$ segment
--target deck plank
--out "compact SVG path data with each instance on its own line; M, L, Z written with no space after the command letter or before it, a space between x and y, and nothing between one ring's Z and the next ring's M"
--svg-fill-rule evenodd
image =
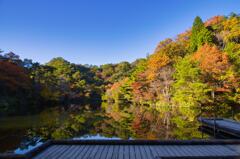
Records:
M74 150L73 151L69 156L69 158L73 158L73 156L76 156L80 149L80 151L83 149L84 145L74 145Z
M129 145L129 151L131 152L130 155L130 159L135 159L136 157L134 149L134 146L133 145Z
M194 145L195 151L195 152L199 152L199 156L203 156L208 155L208 151L207 153L205 148L200 148L203 146L201 145ZM188 146L188 149L191 149L191 146Z
M146 157L142 148L144 145L139 145L138 147L140 155L142 159L146 158Z
M43 159L47 157L47 156L58 148L56 145L53 145L47 148L47 149L36 156L35 155L34 159Z
M75 159L79 157L80 155L81 157L83 152L84 152L86 145L78 145L75 147L77 147L71 157L71 158Z
M149 146L149 148L154 158L157 158L159 155L160 154L162 153L160 151L159 154L156 148L158 146L154 145L150 145L152 146Z
M118 154L118 159L124 159L124 152L123 145L120 145L119 148L119 152L118 150L119 156Z
M95 147L97 146L93 145L87 145L89 146L86 152L85 153L84 158L91 159L92 158L91 154L94 153Z
M238 154L240 155L240 145L226 145L226 147Z
M112 159L118 159L118 152L119 146L118 145L114 145L113 148L113 152Z
M178 146L174 145L172 146L172 150L177 152L179 154L176 156L188 156L188 155L184 150L182 146Z
M108 148L108 152L105 158L107 159L111 159L113 155L113 145L109 145Z
M135 151L136 157L138 159L144 159L141 153L140 146L138 145L133 146L135 147Z
M106 155L107 156L110 145L104 145L104 149L103 150L100 158L102 159L106 159Z
M149 145L143 147L144 149L145 154L146 152L147 158L153 158L153 156L151 152L150 147Z
M67 150L59 157L61 158L70 159L72 154L74 153L77 148L75 145L70 145L68 149L69 150Z
M62 157L66 152L67 151L70 149L70 146L66 145L62 145L62 149L57 152L57 154L53 155L55 156L51 158L54 159L59 159L64 157Z
M201 149L201 145L194 145L193 147L195 153L199 155L195 155L198 156L202 156L207 155L205 151L205 149ZM189 151L193 148L191 146L186 147L190 150ZM190 154L193 155L195 154Z
M95 145L92 151L89 155L89 159L95 159L96 153L97 153L100 146L99 145Z
M60 146L56 146L58 147L53 151L52 149L52 153L51 153L45 157L48 158L54 159L63 151L65 151L65 146L61 145Z
M205 148L206 149L207 149L209 153L215 154L217 156L226 156L231 155L231 154L230 150L226 149L225 147L221 145L217 145L217 146L212 145ZM203 149L204 149L204 146L200 147Z
M152 157L150 155L149 157L145 150L146 145L141 145L143 146L139 146L140 152L143 159L148 158Z
M213 145L211 146L212 150L214 149L219 156L227 156L235 155L239 154L225 146L221 145Z
M93 146L94 145L89 145L85 146L87 147L82 158L88 158L89 153L91 153Z
M129 145L125 145L124 148L124 152L125 156L124 154L125 159L131 159L130 156L130 152L131 154L130 150L130 146Z
M104 148L102 145L100 146L99 147L99 148L96 154L95 159L100 159L101 157L102 152Z
M192 147L188 146L184 145L185 146L181 146L182 151L184 152L184 156L201 156L201 152L198 150L197 150L196 146L190 146Z
M47 155L43 157L45 158L54 158L57 154L63 150L63 146L56 146L55 148L50 151L52 152Z
M184 156L183 152L182 154L180 147L182 146L174 147L174 145L172 146L168 146L168 148L169 152L173 153L173 155L178 157L179 156Z
M166 150L165 146L156 146L154 147L156 151L158 154L158 156L172 156L168 154L170 153Z
M172 152L171 146L163 146L163 147L165 150L165 152L166 150L169 156L179 156L177 152L173 151Z

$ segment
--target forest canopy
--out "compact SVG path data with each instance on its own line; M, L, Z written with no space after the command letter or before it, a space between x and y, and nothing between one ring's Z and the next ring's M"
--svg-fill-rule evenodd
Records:
M72 104L76 104L80 105L89 104L92 109L99 109L102 101L109 103L106 109L118 111L128 109L130 105L137 107L145 106L157 110L173 110L177 112L184 113L190 118L192 113L200 112L200 109L207 109L212 110L218 107L223 108L227 113L231 108L240 109L240 16L236 14L231 14L228 16L215 16L204 22L200 17L196 17L191 28L173 38L168 38L160 42L153 54L145 58L139 59L131 63L125 61L117 64L106 64L98 66L75 64L68 61L60 57L55 58L44 64L40 64L28 59L21 60L19 56L12 52L0 54L0 115L11 115L36 113L42 110L47 106L52 105L62 105L67 108Z

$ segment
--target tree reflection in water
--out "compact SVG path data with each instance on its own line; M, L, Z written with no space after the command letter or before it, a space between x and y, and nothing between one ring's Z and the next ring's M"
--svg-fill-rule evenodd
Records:
M35 137L37 136L43 139L65 139L77 137L80 137L84 135L99 135L110 138L117 137L123 139L187 139L191 139L202 138L202 134L198 130L199 124L194 117L190 118L181 114L177 112L172 112L168 113L159 111L145 107L134 107L130 106L126 109L120 110L113 106L111 110L104 110L98 111L94 110L86 110L86 109L76 112L69 112L68 117L64 120L58 120L53 124L48 125L40 127L31 128L28 132L28 136Z
M23 120L32 120L32 123L22 128L22 134L19 134L18 144L16 141L11 141L11 136L5 132L9 137L8 142L10 145L6 147L6 145L1 145L1 151L4 151L14 149L16 153L22 153L49 139L67 139L71 138L76 139L147 139L151 140L160 139L202 139L202 133L198 131L199 125L195 117L189 117L182 113L167 109L166 110L152 109L148 107L140 106L142 107L132 106L120 107L116 105L110 106L108 104L107 108L103 103L102 110L92 110L87 107L83 109L71 111L62 111L54 109L54 110L41 113L38 117L31 117ZM12 132L14 133L18 132L19 128ZM21 123L23 119L18 119L18 122ZM209 137L204 134L204 138ZM11 128L14 129L14 124Z

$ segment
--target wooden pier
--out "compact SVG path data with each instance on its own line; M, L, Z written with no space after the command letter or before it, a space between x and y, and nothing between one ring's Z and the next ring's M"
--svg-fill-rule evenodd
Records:
M240 138L240 122L235 121L233 120L221 118L215 118L217 119L211 118L199 118L198 120L202 123L202 127L210 130L214 133L215 130L215 134L223 134L237 138Z
M11 154L1 154L0 158L4 158L33 159L171 159L175 158L202 159L208 158L219 159L234 159L232 158L240 159L240 140L176 140L159 141L153 140L86 140L55 140L53 141L49 141L36 148L29 152L23 155Z

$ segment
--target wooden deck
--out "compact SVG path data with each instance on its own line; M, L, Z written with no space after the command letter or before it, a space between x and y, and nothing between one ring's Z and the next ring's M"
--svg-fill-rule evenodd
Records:
M229 159L236 158L240 158L240 140L203 140L165 141L156 141L134 140L95 140L97 141L91 140L61 140L56 141L49 141L37 148L23 155L19 155L1 154L0 158L18 158L27 159L31 158L36 159L162 159L185 158L197 158L201 159L208 158L213 158L217 159L224 158Z
M199 118L199 121L204 125L202 126L213 130L215 129L216 133L222 133L230 135L235 137L240 138L240 122L239 122L232 120L228 119L220 118L215 119L215 122L213 118Z

